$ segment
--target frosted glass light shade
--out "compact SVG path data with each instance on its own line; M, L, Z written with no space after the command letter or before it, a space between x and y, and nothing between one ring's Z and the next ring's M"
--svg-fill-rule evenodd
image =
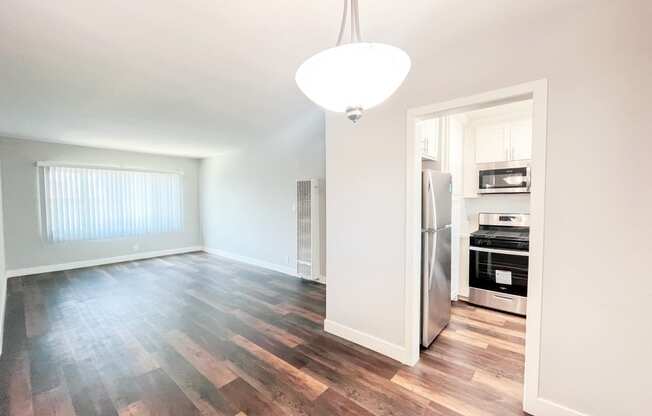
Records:
M351 108L369 109L381 103L393 94L402 83L407 75L411 66L410 57L402 50L393 46L376 43L358 42L339 46L322 51L308 59L298 68L295 79L302 92L319 106L334 112L345 112Z

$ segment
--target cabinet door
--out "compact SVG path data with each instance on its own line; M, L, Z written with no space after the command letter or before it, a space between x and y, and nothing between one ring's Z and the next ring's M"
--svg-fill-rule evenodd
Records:
M419 141L422 143L422 157L433 160L438 160L438 155L441 123L440 122L440 118L434 118L421 121L417 123L417 132Z
M506 127L503 123L497 125L481 125L476 127L476 163L482 163L499 162L509 160L506 132Z
M417 139L421 146L421 151L422 155L427 152L427 143L424 131L424 126L423 122L416 122L415 125L415 134Z
M532 133L532 120L528 119L510 124L510 148L511 160L518 160L531 159Z

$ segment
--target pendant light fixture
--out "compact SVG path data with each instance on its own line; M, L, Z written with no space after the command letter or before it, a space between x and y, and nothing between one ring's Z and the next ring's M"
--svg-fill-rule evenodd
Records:
M339 35L336 46L322 51L306 60L297 70L295 78L298 86L305 95L318 105L330 111L346 113L347 117L355 123L359 120L364 111L380 104L392 95L403 82L411 66L410 58L404 51L394 46L378 43L363 42L360 33L358 10L358 0L344 0L344 7ZM351 34L350 43L342 44L346 25L348 8L350 7L350 26Z

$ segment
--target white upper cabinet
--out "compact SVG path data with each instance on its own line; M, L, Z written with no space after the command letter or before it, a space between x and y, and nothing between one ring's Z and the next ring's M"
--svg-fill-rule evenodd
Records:
M439 160L439 151L442 126L441 118L432 118L417 122L415 132L419 141L422 146L422 159Z
M528 119L511 123L509 132L510 144L510 160L518 160L531 159L532 139L532 119Z
M480 125L476 127L476 155L475 157L476 163L482 163L506 161L509 156L507 151L508 145L508 131L505 125L501 124L494 125L490 124L488 125Z
M531 158L532 129L532 120L529 118L507 122L493 123L484 123L476 125L476 130L475 157L476 163L487 163L529 159Z

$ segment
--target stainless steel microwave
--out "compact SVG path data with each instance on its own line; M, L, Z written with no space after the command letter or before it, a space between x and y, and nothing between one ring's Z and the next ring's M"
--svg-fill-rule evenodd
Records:
M531 181L530 169L530 165L529 161L522 161L516 161L478 164L478 193L482 194L497 193L529 193Z

